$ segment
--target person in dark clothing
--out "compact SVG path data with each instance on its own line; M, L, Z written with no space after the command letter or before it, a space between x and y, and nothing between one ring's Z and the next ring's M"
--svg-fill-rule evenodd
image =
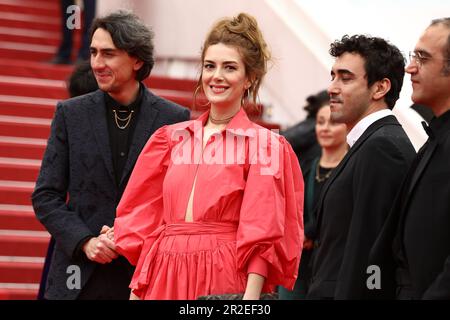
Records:
M430 122L434 117L433 111L431 109L424 105L414 103L409 107L418 113L427 123L431 123Z
M51 127L51 131L41 168L32 197L32 202L36 216L54 238L56 242L46 285L45 299L128 299L130 293L129 284L135 268L123 257L117 255L114 243L106 234L114 222L117 207L139 154L150 136L162 126L188 120L191 114L188 110L151 93L142 82L150 73L154 64L153 51L153 33L133 14L122 10L97 19L93 23L90 48L91 56L91 65L99 90L58 103Z
M91 62L85 61L80 63L76 66L68 80L67 85L68 90L71 98L83 95L97 90L98 86L90 65ZM46 287L47 278L53 254L55 243L55 239L51 236L49 243L45 260L40 283L37 299L40 300L45 300L44 295Z
M75 19L75 15L80 14L81 12L79 7L75 5L75 0L60 0L61 18L62 18L61 25L62 37L60 45L56 54L50 62L54 64L72 64L71 58L73 46L73 39ZM96 14L96 0L83 0L83 16L81 28L81 41L79 50L77 56L77 63L89 59L89 46L90 42L89 33L93 20Z
M315 222L316 220L314 208L318 201L321 190L333 171L345 155L348 149L346 139L347 129L345 124L332 122L330 119L330 107L327 101L319 108L316 117L315 131L318 142L321 148L321 155L306 164L306 168L304 172L305 186L304 213L303 218L305 230L305 239L296 283L294 289L291 291L279 286L279 298L283 300L294 300L305 299L307 294L311 277L311 270L310 261L313 250L313 241L315 237Z
M94 75L89 61L84 61L77 64L74 69L67 82L67 87L70 97L75 97L83 95L94 91L98 89L98 85L96 79Z
M410 62L405 71L410 74L413 89L412 98L413 102L427 106L435 115L428 126L423 125L429 137L426 143L419 151L403 183L402 187L389 215L388 220L371 252L371 263L380 267L382 281L379 296L385 299L435 299L450 300L450 200L450 166L448 165L450 157L450 17L434 20L421 36L416 45L414 51L410 53Z
M317 228L315 236L312 263L312 281L308 293L308 299L364 299L372 286L367 285L369 276L367 272L369 252L385 221L401 183L415 155L415 150L405 132L391 111L397 101L403 82L405 62L400 50L382 38L356 35L350 37L345 36L331 44L330 53L335 59L331 72L331 83L328 89L330 95L331 121L347 124L349 132L346 139L350 149L329 178L323 187L317 208Z
M320 155L320 147L317 142L315 130L316 115L319 108L328 103L329 99L327 91L323 90L314 95L310 95L306 100L307 104L304 108L307 113L307 118L299 123L281 133L288 141L291 145L298 158L301 167L303 171L307 169L306 164L312 161L312 160Z

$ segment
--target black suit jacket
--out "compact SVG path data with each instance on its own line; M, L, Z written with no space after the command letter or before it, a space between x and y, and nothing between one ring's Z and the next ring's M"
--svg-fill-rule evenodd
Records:
M450 110L432 122L429 131L431 136L419 153L405 180L384 227L371 252L370 259L372 263L380 265L383 274L382 289L382 298L390 299L395 298L397 285L395 277L396 268L401 266L406 269L409 275L411 288L411 298L434 299L450 299L450 168L449 164L450 154Z
M104 100L104 93L100 90L58 103L51 127L51 131L41 168L32 197L33 206L37 217L55 239L56 244L47 282L47 290L45 295L46 299L75 299L81 291L77 289L70 290L65 283L71 274L67 273L69 265L77 265L81 272L81 289L86 284L96 265L83 254L77 254L77 247L83 238L99 235L102 225L112 226L115 218L115 210L127 183L136 160L143 147L153 132L161 126L187 120L191 117L188 110L154 95L146 88L143 98L127 160L120 183L116 185L114 176Z
M315 129L315 117L311 117L306 119L281 133L287 140L291 145L299 161L302 171L304 171L308 168L308 164L321 154L321 149L317 141Z
M312 268L313 278L308 297L312 299L332 298L337 299L360 299L366 297L367 289L366 283L369 252L385 221L404 176L416 153L410 141L394 116L387 116L373 123L355 143L335 170L324 187L318 204L316 246L314 253Z

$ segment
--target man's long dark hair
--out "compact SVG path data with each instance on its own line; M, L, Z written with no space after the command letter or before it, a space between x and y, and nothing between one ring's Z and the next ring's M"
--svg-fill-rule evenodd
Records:
M154 65L154 60L153 53L154 49L153 40L153 33L134 13L121 10L103 17L95 19L91 28L91 40L95 31L99 28L101 28L109 32L112 38L114 45L119 49L126 51L129 55L137 58L143 62L143 66L138 71L136 75L136 80L141 81L148 77Z

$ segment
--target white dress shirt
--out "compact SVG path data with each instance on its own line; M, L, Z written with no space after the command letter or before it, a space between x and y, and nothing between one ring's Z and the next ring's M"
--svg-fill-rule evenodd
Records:
M393 112L389 109L384 109L370 114L365 117L358 122L351 130L348 134L347 137L347 142L350 147L350 149L366 130L369 126L378 120L387 116L392 115L393 115Z

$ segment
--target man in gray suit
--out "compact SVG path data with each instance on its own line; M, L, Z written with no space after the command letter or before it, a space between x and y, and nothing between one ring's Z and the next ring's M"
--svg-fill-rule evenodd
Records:
M134 269L124 258L117 255L114 244L105 233L114 222L116 206L119 202L137 158L144 145L154 131L162 126L190 119L188 110L152 94L142 82L150 73L154 63L153 54L153 34L136 16L130 13L120 11L93 21L91 37L91 65L100 90L58 103L41 169L32 198L33 206L37 217L57 241L47 280L46 299L128 299L130 292L128 287Z

